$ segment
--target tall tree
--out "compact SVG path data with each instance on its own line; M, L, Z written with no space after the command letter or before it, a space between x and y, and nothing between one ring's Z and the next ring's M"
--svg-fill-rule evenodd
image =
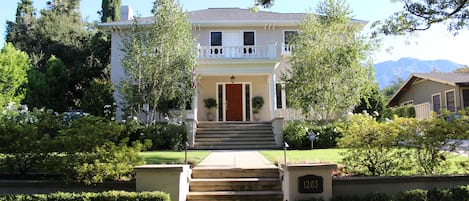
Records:
M358 35L360 28L351 22L351 12L345 0L323 0L318 4L317 11L319 15L309 14L305 17L304 21L300 23L298 35L293 42L295 49L291 59L292 69L283 74L283 78L286 82L288 99L293 108L301 109L302 113L309 119L324 120L328 121L337 117L336 115L349 110L360 102L360 98L369 93L372 77L372 63L368 59L371 47L370 43L365 38Z
M120 19L120 10L121 0L102 0L102 11L100 12L101 14L101 22L105 23L106 22L119 21Z
M94 27L83 23L79 11L79 0L54 0L47 3L48 7L42 10L38 19L32 14L31 24L26 31L20 32L14 30L20 30L17 25L24 21L18 18L15 23L10 23L12 28L8 29L7 35L14 45L18 48L28 53L32 61L35 70L30 70L28 77L30 81L27 86L28 88L25 103L33 107L49 107L49 100L56 97L45 97L44 95L50 94L41 86L47 86L47 80L46 75L49 68L48 62L52 55L63 62L67 78L67 82L62 82L59 86L67 88L60 97L65 97L65 101L59 101L64 104L61 106L56 105L54 108L62 108L61 110L79 109L84 90L86 89L94 78L103 79L109 79L110 39L104 32L94 29ZM25 9L26 5L30 5L31 1L23 0L18 6L19 16L25 16L32 9Z
M160 109L160 103L170 100L175 101L175 103L180 109L184 109L186 103L192 96L194 92L191 86L191 81L192 69L195 64L194 38L191 34L191 26L186 15L182 11L181 6L174 0L155 0L152 11L154 15L152 25L148 26L139 25L139 19L134 19L130 32L126 33L123 42L122 50L125 54L121 61L127 78L122 80L119 89L127 106L127 114L138 116L140 120L148 124L153 124L157 117L157 113Z
M15 21L7 21L6 41L11 43L17 48L24 51L31 52L31 47L28 45L32 42L32 37L31 32L34 27L35 23L35 11L32 0L22 0L18 4L16 12L16 17Z
M24 97L24 90L23 86L27 81L27 72L31 65L30 61L27 54L19 50L15 49L11 43L6 43L2 50L0 52L0 90L2 95L0 97L0 108L3 108L11 102L18 104Z
M413 0L393 0L403 4L402 10L395 13L383 22L378 21L374 23L374 26L378 28L378 32L388 35L400 35L417 31L428 30L433 24L444 23L446 24L449 31L455 33L461 29L468 28L469 18L469 0L433 0L429 1Z

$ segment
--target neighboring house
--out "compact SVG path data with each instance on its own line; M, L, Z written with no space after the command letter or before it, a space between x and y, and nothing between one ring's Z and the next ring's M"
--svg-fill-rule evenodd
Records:
M260 112L260 121L268 121L280 116L287 118L291 118L293 114L286 106L285 90L279 75L291 66L288 61L292 51L290 38L298 32L298 24L307 15L303 13L296 13L252 12L246 9L232 8L211 8L202 10L187 12L192 28L192 34L197 40L199 53L195 72L201 78L197 85L198 91L193 104L194 120L206 122L207 118L203 100L207 98L214 98L217 102L216 115L215 120L220 122L229 121L253 121L252 97L259 96L263 97L265 103ZM122 53L120 49L121 39L121 31L131 25L130 14L123 17L124 21L100 24L100 26L112 33L111 76L112 82L117 83L124 75L120 60ZM354 20L353 23L363 27L367 22ZM141 18L142 22L151 22L151 18ZM124 9L124 14L129 12Z
M425 119L430 117L432 112L438 113L443 109L453 112L464 108L469 107L469 73L413 73L404 83L401 87L388 102L387 107L394 107L410 104L414 104L416 111L416 117L419 119Z

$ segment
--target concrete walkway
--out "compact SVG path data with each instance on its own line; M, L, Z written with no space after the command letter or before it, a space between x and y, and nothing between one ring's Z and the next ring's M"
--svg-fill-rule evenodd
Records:
M194 169L255 169L272 168L276 168L276 166L265 158L259 152L255 151L212 151L209 155L198 164Z

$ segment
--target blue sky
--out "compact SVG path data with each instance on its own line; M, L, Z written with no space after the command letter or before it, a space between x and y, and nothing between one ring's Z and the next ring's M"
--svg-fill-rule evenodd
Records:
M387 60L396 60L402 57L411 57L426 60L447 59L459 63L469 65L469 56L467 56L467 46L469 43L469 31L462 31L455 37L451 34L447 32L444 25L440 25L424 32L419 32L418 36L406 37L386 37L381 49L373 55L375 62L379 62ZM401 8L399 4L395 4L388 0L349 0L350 7L353 11L354 18L369 21L369 25L374 21L386 18ZM178 0L186 11L218 7L232 7L247 8L253 5L253 0ZM314 11L318 0L275 0L273 7L266 11L279 12L306 12L310 10ZM13 21L15 17L16 7L19 0L0 0L0 46L3 47L5 34L6 20ZM101 0L81 0L81 12L84 20L91 22L100 19L97 13L101 8ZM145 17L151 15L151 10L154 0L122 0L122 5L128 5L132 7L135 14ZM37 11L45 7L47 0L34 0L34 5ZM369 28L366 26L365 31Z

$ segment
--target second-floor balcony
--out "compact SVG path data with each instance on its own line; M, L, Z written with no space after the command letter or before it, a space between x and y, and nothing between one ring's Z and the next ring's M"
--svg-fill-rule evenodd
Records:
M278 53L285 54L291 54L291 47L289 46L281 45L281 47L278 47L276 43L269 43L268 45L250 46L198 46L198 58L201 59L277 59ZM278 48L282 49L278 52Z

